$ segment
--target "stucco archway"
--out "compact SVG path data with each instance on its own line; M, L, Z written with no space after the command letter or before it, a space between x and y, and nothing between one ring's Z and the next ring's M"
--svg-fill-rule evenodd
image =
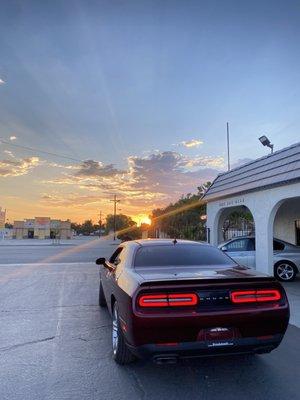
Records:
M226 241L234 237L254 235L255 233L255 224L252 212L246 205L242 205L240 206L231 207L223 209L219 215L218 228L218 243Z
M273 224L273 236L277 238L288 242L296 245L300 245L300 196L296 197L288 198L277 203L275 207L275 212Z

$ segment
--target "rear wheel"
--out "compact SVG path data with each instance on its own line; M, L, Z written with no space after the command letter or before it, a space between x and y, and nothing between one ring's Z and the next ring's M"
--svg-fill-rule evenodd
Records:
M123 365L131 363L135 358L134 356L127 347L123 333L121 329L118 313L117 303L115 301L113 308L112 334L112 340L113 358L117 363Z
M297 272L295 267L291 262L287 261L280 261L275 264L274 269L274 274L277 279L281 281L286 281L284 282L292 281L295 279L296 275Z
M100 279L99 292L99 306L102 307L106 307L107 305L103 290L102 283Z

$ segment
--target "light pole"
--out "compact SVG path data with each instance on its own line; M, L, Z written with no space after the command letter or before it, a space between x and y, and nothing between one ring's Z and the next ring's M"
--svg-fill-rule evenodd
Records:
M230 139L229 128L229 124L227 121L227 157L228 167L228 171L230 171Z
M263 146L266 146L270 148L271 150L271 154L273 154L274 148L274 146L267 137L268 136L264 135L260 137L259 136L259 140Z

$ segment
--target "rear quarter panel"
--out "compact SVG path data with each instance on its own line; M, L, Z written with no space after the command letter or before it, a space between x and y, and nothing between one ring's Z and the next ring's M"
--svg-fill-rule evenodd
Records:
M279 261L283 261L283 260L292 262L297 268L299 273L300 269L300 252L295 253L295 252L286 251L286 252L275 253L274 256L274 264L278 262Z

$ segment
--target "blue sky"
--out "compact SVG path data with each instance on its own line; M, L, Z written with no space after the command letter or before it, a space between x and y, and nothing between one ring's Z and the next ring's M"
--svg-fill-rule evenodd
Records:
M25 217L38 212L80 219L82 209L65 212L75 206L75 197L106 198L127 179L127 186L119 191L120 196L128 198L128 189L141 191L127 205L125 200L122 211L132 214L145 213L178 197L179 193L195 190L197 183L212 177L226 166L219 159L226 156L226 121L230 122L232 162L264 155L267 151L256 139L262 134L267 134L278 149L299 141L300 109L300 56L299 45L300 23L300 3L296 1L129 1L105 1L2 1L0 20L0 77L5 83L0 85L0 138L17 137L14 143L67 155L75 158L101 162L99 171L87 180L87 171L84 165L84 181L74 177L81 165L74 166L70 183L66 184L66 174L70 176L71 166L65 160L0 145L0 160L18 162L17 171L7 174L8 163L4 164L2 176L0 163L1 206L11 208L11 215L21 219L20 206ZM104 167L111 164L121 173L113 173L106 192L102 190ZM86 212L93 214L95 209L106 206L94 198L94 202L82 205ZM160 186L160 195L144 203L141 199L154 191L156 183ZM187 148L182 142L197 140L204 143ZM40 161L30 161L25 169L19 166L31 157L38 157ZM165 178L159 181L161 169L170 171ZM140 171L143 179L138 179L129 168ZM169 184L170 179L176 180L174 187ZM65 198L74 200L64 204ZM36 207L29 206L34 200Z

